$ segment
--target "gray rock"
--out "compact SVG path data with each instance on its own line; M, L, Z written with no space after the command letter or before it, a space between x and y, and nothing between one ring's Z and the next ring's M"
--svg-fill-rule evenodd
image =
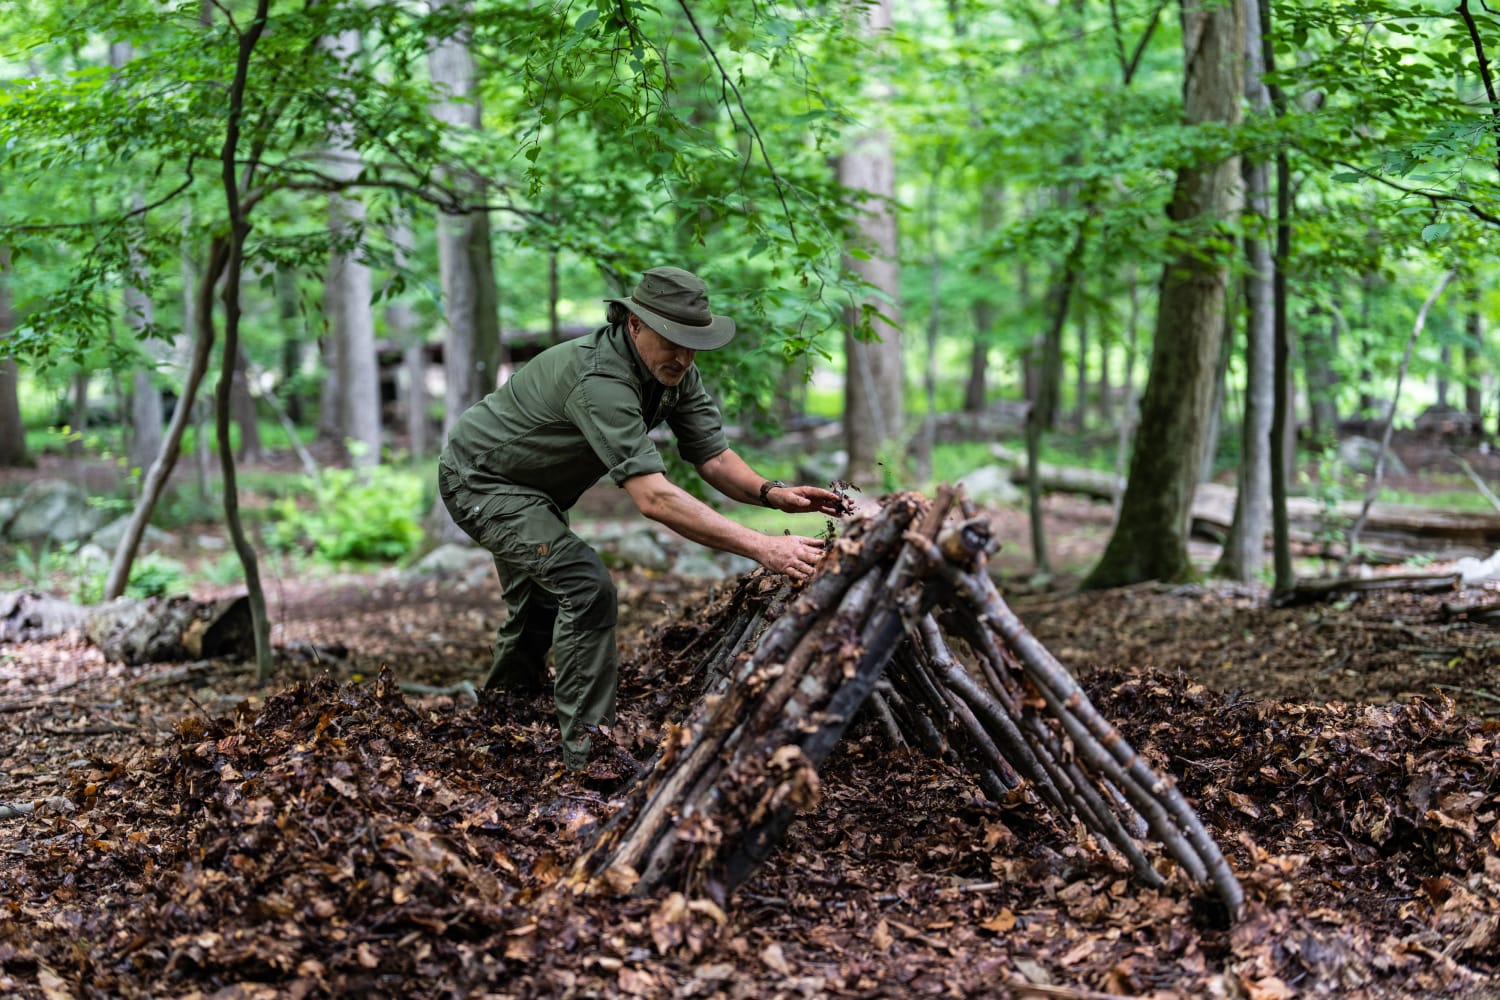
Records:
M848 464L847 452L843 450L814 453L803 457L797 464L797 477L800 482L806 484L825 485L841 479L846 475Z
M0 497L0 536L4 535L6 525L20 509L20 500L15 497Z
M719 563L711 553L700 548L694 547L681 553L676 559L671 568L671 574L690 580L699 581L717 582L727 579L730 575L727 569Z
M89 539L91 543L111 552L117 548L129 525L131 516L125 515L107 524L93 533ZM142 536L142 542L147 545L159 547L174 540L169 534L147 524Z
M1023 467L1026 461L1026 457L1024 452L1013 449L1001 444L992 444L989 449L992 456L998 463L1009 468L1016 468Z
M717 561L722 565L729 576L737 578L756 569L759 564L751 559L731 553L721 553L716 556Z
M493 559L488 552L475 546L447 543L437 547L405 571L406 577L420 579L438 578L449 581L461 581L470 586L476 586L485 581L493 570Z
M89 503L89 497L81 487L66 481L39 481L28 486L19 499L19 508L7 526L7 536L16 541L69 542L87 538L106 520L104 513Z
M75 565L78 569L85 571L102 567L107 569L111 566L113 561L112 548L108 550L95 543L93 539L80 546L74 555Z
M966 494L977 503L1004 506L1018 506L1024 502L1024 494L1011 478L1011 469L998 465L990 465L973 470L959 480Z
M1373 473L1380 450L1380 442L1366 437L1358 436L1349 436L1341 439L1338 444L1338 455L1339 461L1353 471L1368 474ZM1408 471L1395 452L1387 451L1385 458L1384 471L1396 475L1406 475Z
M620 538L605 550L618 564L657 570L667 570L672 564L672 558L653 530L645 526L625 531Z

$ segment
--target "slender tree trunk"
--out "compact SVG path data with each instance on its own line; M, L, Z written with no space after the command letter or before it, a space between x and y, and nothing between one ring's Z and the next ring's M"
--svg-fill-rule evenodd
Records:
M462 215L439 214L437 230L438 258L447 332L443 348L446 390L442 427L444 441L463 412L496 388L502 361L498 290L495 282L490 216L479 212ZM467 30L436 42L429 55L430 74L438 96L432 108L434 118L457 130L474 130L482 124L482 109ZM454 523L443 504L436 501L428 515L427 534L439 541L461 541L466 537ZM476 177L448 177L449 182L478 202L484 198L484 187ZM467 11L467 0L436 0L437 7Z
M1482 362L1485 330L1483 316L1478 301L1478 287L1471 284L1466 311L1466 336L1463 353L1465 377L1465 409L1475 433L1482 434L1484 425L1483 402L1484 372Z
M215 287L224 271L229 254L228 243L223 237L216 237L211 244L206 265L201 276L193 311L195 334L194 349L184 384L162 443L162 448L146 473L139 498L123 535L115 551L103 595L105 601L111 600L123 594L138 547L153 510L164 491L179 454L181 441L194 406L200 384L207 369L214 339L213 302Z
M1072 419L1074 433L1081 436L1085 431L1089 378L1088 357L1090 342L1086 310L1081 309L1075 316L1075 324L1077 339L1077 352L1075 372L1075 395Z
M26 445L25 430L19 404L19 366L14 358L0 355L0 468L30 467L33 462ZM10 249L0 244L0 352L14 329L15 322L10 289Z
M1229 157L1218 163L1180 167L1169 214L1180 234L1189 237L1188 248L1166 264L1162 280L1153 354L1122 511L1103 555L1084 586L1109 587L1155 579L1172 581L1190 579L1194 572L1187 550L1187 529L1221 353L1228 274L1227 264L1211 247L1222 239L1217 228L1238 208L1238 158ZM1242 90L1242 30L1240 1L1183 0L1182 18L1185 53L1184 112L1188 123L1238 123Z
M148 339L148 332L155 322L154 305L147 291L150 277L141 247L143 221L139 221L131 227L128 273L123 295L126 324L130 328L143 355L143 363L132 373L130 399L128 460L132 468L144 470L159 451L162 437L163 411L161 393L155 382L153 370L155 353ZM133 46L127 42L114 42L108 47L112 69L119 70L133 59ZM144 197L138 190L132 198L133 208L138 211L144 208Z
M1138 420L1135 379L1136 359L1139 345L1140 297L1137 267L1133 263L1129 268L1127 279L1129 286L1129 306L1123 380L1123 414L1118 422L1117 447L1115 470L1117 483L1123 483L1126 475L1131 443ZM1117 522L1123 498L1123 488L1117 486L1112 501L1112 523Z
M1270 244L1254 226L1271 220L1269 163L1262 159L1244 163L1247 208L1253 219L1244 242L1247 270L1244 281L1246 386L1236 504L1230 531L1214 573L1246 583L1257 579L1263 569L1270 510L1270 435L1275 399L1275 323L1273 293L1274 262ZM1244 0L1246 89L1251 109L1260 117L1272 113L1270 94L1264 82L1265 65L1261 34L1260 4L1270 0Z
M264 459L264 449L259 430L257 407L250 385L249 363L242 346L237 354L231 391L231 412L233 421L240 429L240 446L237 459L241 464L258 463Z
M498 293L495 281L489 214L478 212L461 215L440 215L438 229L439 267L448 332L445 348L445 368L448 386L444 423L445 437L463 411L493 390L497 383L501 357ZM483 115L467 31L437 42L429 56L430 73L439 98L433 106L433 115L454 129L479 129ZM452 177L448 180L477 201L484 197L484 189L476 178ZM437 7L467 11L466 0L437 0Z
M370 468L380 464L382 439L378 367L376 357L370 268L362 258L366 212L362 200L335 194L329 198L329 226L334 246L329 269L327 296L336 301L334 338L337 342L341 399L339 418L341 436L354 468ZM333 123L328 140L331 173L350 181L363 170L359 152L352 145L345 124ZM361 45L358 31L344 31L324 43L341 61L358 59Z
M123 296L127 324L132 331L143 356L142 364L132 374L130 421L131 431L128 459L133 468L145 469L160 450L164 421L161 391L156 384L153 371L155 351L148 339L148 331L155 321L153 301L143 289L147 283L144 260L138 250L132 250L131 281L124 289ZM143 204L142 196L136 195L135 206L138 210Z
M1374 346L1370 341L1369 333L1375 284L1380 280L1376 273L1367 273L1362 277L1361 286L1360 327L1361 332L1357 348L1360 359L1367 359L1372 355ZM1362 361L1360 368L1360 390L1358 398L1358 414L1361 419L1367 419L1373 416L1376 408L1374 399L1367 388L1373 384L1373 372L1366 361Z
M404 298L394 298L386 308L385 318L391 339L403 347L403 362L405 388L403 401L408 451L415 460L424 457L431 451L427 428L427 397L424 346L415 311ZM412 233L404 218L392 227L389 234L396 273L402 273L407 269L412 245Z
M1445 343L1440 346L1440 361L1435 384L1436 403L1439 407L1448 408L1450 401L1450 388L1451 384L1449 376L1453 366L1452 345Z
M896 219L894 214L895 164L890 135L884 127L876 127L861 133L839 159L838 180L843 187L866 199L858 221L857 243L870 253L868 259L846 258L848 268L891 300L861 303L847 316L844 420L850 479L857 483L876 484L876 463L898 443L905 429L904 390ZM874 0L865 7L864 33L877 40L891 28L892 0ZM889 82L880 79L871 85L877 101L889 91ZM873 340L861 336L866 311Z
M1336 440L1338 433L1338 419L1337 400L1338 378L1332 367L1331 359L1339 356L1340 345L1348 339L1341 332L1343 324L1340 301L1335 299L1328 326L1324 328L1310 323L1303 339L1303 362L1307 380L1311 437L1319 448L1325 447Z
M972 306L975 334L970 354L969 370L965 388L963 407L965 412L976 413L986 409L988 393L990 345L996 310L995 303L986 290L980 293ZM999 227L1001 220L1001 201L1002 189L997 186L982 194L979 215L981 233L993 232Z
M251 613L259 683L266 684L274 666L270 638L270 628L256 554L245 533L239 514L235 461L230 442L230 401L233 379L240 353L239 332L241 313L240 290L244 263L243 250L250 227L241 202L238 175L238 145L249 66L253 51L267 24L269 0L257 0L254 18L239 39L235 74L229 90L229 110L221 156L221 184L225 197L229 229L223 298L225 310L225 341L221 359L221 371L216 390L216 431L223 481L226 524L244 574Z
M1102 328L1099 340L1099 365L1097 387L1097 397L1095 410L1103 427L1113 426L1114 418L1113 383L1111 369L1111 356L1112 338L1105 336Z
M278 267L275 273L274 284L282 347L279 367L282 409L294 425L300 425L304 419L303 402L299 387L303 354L302 325L299 320L298 297L295 272L288 268Z
M1278 151L1276 162L1276 238L1273 282L1275 395L1270 446L1274 577L1273 595L1290 590L1296 583L1290 548L1290 527L1287 506L1290 466L1295 452L1288 454L1287 444L1292 402L1289 391L1288 272L1290 256L1292 201L1289 155L1284 148ZM1259 5L1266 70L1274 73L1274 50L1272 44L1270 2ZM1285 99L1278 86L1269 87L1278 116L1286 114Z

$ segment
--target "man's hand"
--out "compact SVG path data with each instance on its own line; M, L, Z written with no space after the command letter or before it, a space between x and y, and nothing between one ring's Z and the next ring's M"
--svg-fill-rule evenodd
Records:
M761 564L771 571L783 574L795 580L803 580L810 576L816 563L823 553L824 546L822 540L790 535L775 535L766 537L764 550L756 557Z
M772 487L766 494L767 503L773 508L790 513L820 513L841 518L847 511L844 500L837 494L829 490L812 486Z

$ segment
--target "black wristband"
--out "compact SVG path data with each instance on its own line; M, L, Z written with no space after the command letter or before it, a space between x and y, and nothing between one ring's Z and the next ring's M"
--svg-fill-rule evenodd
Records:
M759 490L759 498L763 506L771 507L768 497L770 490L777 488L786 488L788 484L779 480L769 480L763 482Z

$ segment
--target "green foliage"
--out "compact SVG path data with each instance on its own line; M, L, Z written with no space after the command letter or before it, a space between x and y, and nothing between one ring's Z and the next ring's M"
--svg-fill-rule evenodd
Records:
M388 561L400 559L415 548L422 538L420 518L423 483L417 474L383 470L376 476L365 477L352 470L331 469L305 484L305 492L299 496L285 496L272 501L266 533L268 542L280 550L312 553L325 560Z
M186 565L158 553L146 552L133 561L124 596L142 599L169 596L184 593L189 589L190 578ZM109 560L103 559L87 562L79 573L73 577L69 597L77 603L88 605L101 603L110 568Z

